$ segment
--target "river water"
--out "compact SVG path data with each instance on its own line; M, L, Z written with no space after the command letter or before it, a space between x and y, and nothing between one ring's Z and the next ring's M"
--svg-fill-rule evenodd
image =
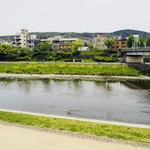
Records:
M8 80L0 79L0 109L3 109L20 111L53 115L65 116L82 118L103 120L130 123L137 123L150 125L150 82L113 82L91 81L87 81L75 80L71 81L57 80L43 79L45 80Z

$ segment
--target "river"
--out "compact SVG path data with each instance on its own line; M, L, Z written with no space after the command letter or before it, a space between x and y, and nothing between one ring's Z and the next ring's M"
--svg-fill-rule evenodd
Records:
M150 125L150 82L112 82L92 81L72 80L74 81L58 80L47 79L39 80L31 80L27 79L17 80L12 80L0 79L0 109L12 110L25 112L40 113L49 115L53 115L73 117L81 118L102 120L119 122L143 124Z

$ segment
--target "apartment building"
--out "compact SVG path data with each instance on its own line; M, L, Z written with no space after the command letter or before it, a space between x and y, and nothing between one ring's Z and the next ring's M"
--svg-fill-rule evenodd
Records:
M42 40L37 38L35 34L32 34L28 37L30 37L28 41L28 45L31 49L35 46L41 42L44 42Z
M134 39L135 37L135 42L139 42L139 38L140 38L139 34L133 34Z
M94 40L94 47L100 50L106 50L107 48L106 44L105 46L105 42L107 39L107 35L102 33L101 34L97 34L97 36Z
M22 47L20 48L24 48L28 47L28 45L29 35L28 30L24 29L21 29L21 33L17 34L16 33L15 39L15 43L16 45Z
M68 51L72 49L72 43L78 39L76 38L63 38L59 36L58 36L56 37L55 37L51 39L52 43L53 50L63 50Z
M72 48L72 43L78 39L76 38L67 38L65 39L60 39L59 48L61 50L65 49L66 50L71 50Z
M127 47L127 39L125 38L120 38L122 37L118 38L115 38L115 43L114 41L113 49L117 50L122 49L128 48Z

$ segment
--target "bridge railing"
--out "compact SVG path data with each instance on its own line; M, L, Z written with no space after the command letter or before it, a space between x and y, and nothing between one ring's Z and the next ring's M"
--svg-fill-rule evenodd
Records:
M144 50L142 51L146 50L150 50L150 47L130 47L132 48L128 48L122 49L122 51L131 50L142 50L140 51Z

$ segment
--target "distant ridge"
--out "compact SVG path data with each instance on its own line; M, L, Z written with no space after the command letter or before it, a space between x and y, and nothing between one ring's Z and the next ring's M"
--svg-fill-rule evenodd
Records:
M30 34L34 34L38 37L36 38L45 39L46 39L50 37L59 36L63 36L65 38L73 38L75 37L85 39L91 39L97 36L97 34L102 33L100 32L95 33L85 32L81 33L75 32L33 32ZM142 37L145 38L149 36L150 36L150 33L142 31L129 29L124 29L126 30L120 30L110 33L103 33L106 34L111 37L116 36L118 36L127 37L132 34L138 34ZM0 40L5 40L10 41L14 39L14 36L12 35L8 36L10 35L6 36L0 36Z
M110 33L108 33L112 36L118 36L127 37L132 34L138 34L142 37L145 38L149 36L150 36L150 33L142 31L129 29L124 29L126 30L120 30Z

